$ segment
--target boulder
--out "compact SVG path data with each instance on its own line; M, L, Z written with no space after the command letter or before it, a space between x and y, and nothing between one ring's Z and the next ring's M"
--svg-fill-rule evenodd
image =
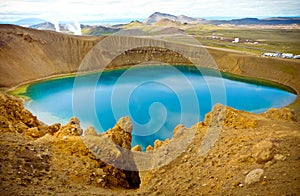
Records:
M133 129L133 125L131 121L130 117L126 116L127 117L123 117L119 119L115 126L116 127L120 127L122 129L127 133L131 133Z
M256 120L254 115L250 113L244 111L240 111L220 104L216 104L213 108L211 112L207 113L204 120L204 125L212 127L218 127L239 128L243 129L244 128L252 128L256 127L257 123L257 120Z
M69 136L78 136L82 135L83 132L80 126L80 122L78 118L74 117L73 116L70 120L70 122L66 125L61 127L59 131L54 134L54 135L58 137Z
M250 171L247 175L245 179L245 183L246 185L250 185L256 183L260 181L264 172L264 170L262 169L255 169L251 171Z
M113 128L104 133L100 134L96 136L87 134L82 139L84 143L93 154L100 160L104 162L112 167L117 171L123 173L126 178L129 187L134 188L139 188L140 182L139 173L134 160L133 155L131 151L131 143L132 137L131 133L132 131L132 123L129 117L122 117L116 124ZM99 182L104 183L104 179L100 179Z
M39 131L38 127L34 127L32 128L28 128L25 132L26 135L36 138L40 137L39 132Z
M108 130L105 134L116 144L123 148L130 150L131 148L132 135L131 134L133 127L132 123L129 117L123 117L119 119L119 120L113 128Z
M181 124L180 124L176 126L173 131L173 138L182 134L183 134L184 130L185 129L187 128L183 125Z
M274 155L274 144L269 140L264 140L260 142L253 146L252 151L252 157L254 157L257 163L264 163L269 161L273 159Z
M55 124L48 126L48 133L52 135L59 131L61 127L61 124L59 123L55 123Z
M136 152L141 152L142 150L140 146L138 145L134 146L131 150L131 151Z
M148 145L146 149L146 152L151 152L155 149L150 145Z
M93 126L91 126L85 130L84 133L85 136L89 135L92 136L96 136L99 134L97 132Z

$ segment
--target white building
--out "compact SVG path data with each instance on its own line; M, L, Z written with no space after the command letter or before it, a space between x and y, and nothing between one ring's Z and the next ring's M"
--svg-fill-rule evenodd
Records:
M281 58L293 58L293 54L289 53L282 53L281 56Z
M295 55L295 56L291 53L283 53L277 52L275 53L263 53L262 56L267 57L274 57L281 58L285 58L292 59L290 58L300 59L300 55Z
M275 54L274 52L273 57L282 58L282 53L278 52L276 53Z
M268 57L273 57L274 53L263 53L263 55L261 56Z
M295 54L294 59L300 59L300 55L296 55Z
M233 40L232 43L239 43L240 39L239 41L239 38L234 38L234 42Z

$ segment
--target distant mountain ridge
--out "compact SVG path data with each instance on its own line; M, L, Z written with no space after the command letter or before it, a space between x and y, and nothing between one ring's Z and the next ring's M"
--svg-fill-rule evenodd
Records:
M189 17L184 15L177 16L169 14L157 12L155 12L142 22L148 25L154 24L154 23L158 22L163 19L167 19L175 22L186 23L192 23L199 22L203 19Z
M216 25L224 24L239 25L285 25L296 24L300 24L300 18L296 18L280 17L281 18L275 17L277 18L268 18L264 19L252 18L232 19L233 20L212 20L208 21L208 23Z
M95 26L94 24L93 26L89 25L81 25L81 28L84 35L87 35L98 36L112 34L117 32L120 31L120 28L114 27L108 27L97 25Z
M300 24L300 18L296 17L278 17L262 19L254 18L246 18L227 20L208 20L200 18L195 18L183 15L177 16L169 14L157 12L155 12L142 22L148 25L151 25L156 23L162 20L167 19L171 21L183 23L202 24L211 24L218 25L222 24L241 25L285 25L296 24Z
M42 23L41 23L29 26L29 28L32 28L40 30L49 30L56 31L55 26L53 23L48 22L44 22Z
M70 34L81 35L81 28L80 24L75 22L65 23L59 23L54 24L50 22L44 22L42 23L41 23L29 26L29 28L31 28L41 30L49 30L66 33Z
M200 18L195 18L183 15L176 16L171 14L158 12L155 12L152 14L142 22L135 20L130 21L132 22L126 23L120 22L114 25L97 25L88 25L84 23L79 24L81 23L74 21L57 21L51 20L47 21L43 19L37 18L29 18L23 19L13 22L7 22L10 24L14 24L19 26L23 26L41 30L50 30L69 34L82 35L92 35L96 36L114 34L121 30L133 28L141 28L142 33L147 30L146 26L152 26L154 28L158 27L161 28L167 28L172 27L180 29L185 25L197 25L201 24L222 25L231 25L236 26L243 25L247 26L248 25L271 25L275 26L286 25L300 25L300 17L271 17L263 19L253 18L229 19L221 19L211 20ZM5 22L0 20L0 24L8 24ZM167 32L173 32L174 29L168 29Z
M28 18L24 19L21 19L15 22L13 22L13 24L21 26L28 26L26 27L33 25L35 25L41 23L47 22L46 20L38 18Z

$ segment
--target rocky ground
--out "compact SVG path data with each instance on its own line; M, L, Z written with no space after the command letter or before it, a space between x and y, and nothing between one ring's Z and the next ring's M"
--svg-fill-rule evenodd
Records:
M49 126L45 125L37 120L32 114L23 108L22 101L11 96L0 94L1 130L1 142L0 146L1 160L1 195L10 195L53 194L63 192L75 192L88 190L88 186L96 187L126 189L139 187L140 181L138 172L126 171L116 168L96 158L85 145L81 136L83 131L80 127L80 121L76 118L72 118L68 124L64 126L57 124ZM119 138L118 145L130 149L131 135L130 130L122 125L122 118L114 128L99 136L93 128L89 128L85 134L85 138L92 137L112 139L114 141Z
M63 126L57 124L49 126L42 123L22 106L22 101L6 94L0 94L0 153L1 165L0 169L1 185L1 195L150 195L220 195L300 195L300 125L292 111L286 108L280 109L272 109L263 114L257 115L237 110L220 105L216 105L211 113L207 114L204 122L200 122L189 129L181 125L175 127L173 139L165 141L156 141L154 146L148 149L147 154L157 155L152 161L154 169L137 172L120 169L113 166L117 163L133 165L140 169L147 163L139 162L134 153L132 156L121 149L131 149L131 135L132 125L129 118L121 118L116 125L105 133L98 135L92 127L85 131L85 136L82 136L79 119L72 118L68 124ZM187 147L171 158L170 162L166 162L167 158L183 144ZM114 157L109 165L107 160L100 160L99 157ZM101 142L113 147L100 146Z
M81 130L79 119L73 117L67 125L45 125L24 108L21 100L0 92L0 195L202 195L300 195L300 101L299 97L289 107L295 109L271 109L265 113L257 115L237 110L217 104L204 120L189 128L179 125L174 130L173 138L165 141L156 141L154 145L147 148L147 153L140 152L138 146L131 148L131 121L126 117L119 120L116 126L99 136L92 127L86 130ZM87 53L104 37L79 37L44 31L40 31L9 25L0 25L0 88L2 92L20 84L48 77L75 72ZM245 77L262 78L292 87L298 95L300 91L299 81L300 61L263 58L246 54L212 48L206 48L217 63L219 70ZM131 59L135 62L144 60L144 56L151 56L161 49L143 48L145 54L137 55L138 51L132 50L114 59L120 66L126 63L122 58ZM165 62L165 51L154 57L161 58L158 62ZM174 59L174 54L170 52L169 58ZM181 60L177 54L176 61Z

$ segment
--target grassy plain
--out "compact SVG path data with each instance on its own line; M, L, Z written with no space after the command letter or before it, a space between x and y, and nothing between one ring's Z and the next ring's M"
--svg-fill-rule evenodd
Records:
M225 26L203 25L199 25L199 26L188 28L185 30L188 34L192 35L204 45L222 48L234 49L235 50L244 51L256 54L260 54L263 52L275 52L292 53L295 55L300 54L300 29L281 29L277 28L271 29L272 28L266 29L265 27L259 28L261 27L231 27ZM240 43L233 43L229 40L234 40L234 38L240 38ZM255 44L253 43L258 42Z

